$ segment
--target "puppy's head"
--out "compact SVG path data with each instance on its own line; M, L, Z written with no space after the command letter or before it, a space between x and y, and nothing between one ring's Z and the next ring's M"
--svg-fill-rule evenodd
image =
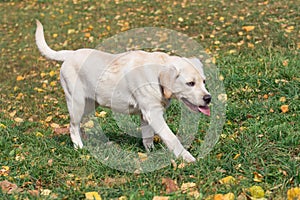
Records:
M171 62L170 66L163 70L160 74L160 84L162 85L164 97L168 99L172 97L180 100L189 108L193 111L197 112L201 112L206 115L210 116L210 110L208 106L211 101L211 96L207 90L205 86L205 80L206 78L203 71L203 66L201 62L196 58L184 58L174 57Z

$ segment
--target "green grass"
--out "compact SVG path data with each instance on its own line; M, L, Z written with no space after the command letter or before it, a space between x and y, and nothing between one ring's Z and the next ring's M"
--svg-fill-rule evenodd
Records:
M1 193L4 199L32 199L39 198L29 194L30 190L50 189L52 196L40 196L40 198L77 199L84 199L86 192L97 191L103 199L116 199L121 196L125 196L129 199L151 199L155 196L169 196L173 199L193 199L180 191L168 195L162 181L163 176L177 181L178 187L187 182L194 182L202 198L219 193L233 192L236 197L243 193L247 193L246 189L254 185L259 185L265 190L267 199L285 199L288 188L300 187L300 125L300 104L299 93L300 83L299 68L300 64L299 53L300 38L299 19L300 5L298 1L270 1L265 4L252 1L196 1L192 3L160 1L140 1L131 2L105 1L34 1L5 1L0 3L0 46L1 52L0 67L0 167L9 166L9 174L0 176L0 181L7 180L24 190L14 194ZM226 113L226 121L219 141L207 156L193 164L174 170L171 164L164 168L150 173L132 174L111 169L96 159L86 150L74 151L68 135L56 135L50 124L55 123L63 127L69 122L64 95L59 83L59 63L44 59L37 50L34 41L35 19L41 20L44 25L47 42L54 49L74 49L97 46L102 40L127 29L152 26L172 29L191 36L216 58L216 63L224 80L224 84L228 98ZM109 136L123 148L138 152L144 152L141 141L134 137L125 137L112 121L107 119L104 124ZM190 150L193 155L198 155L197 151L209 122L206 118L199 129L199 134L192 143ZM231 186L220 184L219 179L232 175L239 183ZM253 181L255 171L263 176L262 182ZM250 25L255 26L254 30L247 32L241 27ZM288 105L289 111L284 114L281 110L281 105ZM171 122L170 127L176 131L179 125ZM93 37L93 41L84 36L88 31ZM176 108L167 113L176 117ZM108 184L108 177L114 178L115 182ZM17 76L24 76L25 80L17 81ZM68 29L75 29L74 33L68 35ZM16 117L23 119L21 123L15 122ZM285 102L280 98L285 96Z

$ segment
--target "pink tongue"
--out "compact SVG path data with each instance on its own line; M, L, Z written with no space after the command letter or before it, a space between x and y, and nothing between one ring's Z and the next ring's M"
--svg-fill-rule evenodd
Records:
M208 116L210 116L210 109L207 105L206 107L198 107L198 110L204 114Z

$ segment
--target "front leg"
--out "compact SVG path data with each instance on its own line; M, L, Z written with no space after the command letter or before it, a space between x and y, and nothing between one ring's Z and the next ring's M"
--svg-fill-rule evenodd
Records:
M181 157L187 162L195 162L196 160L183 146L178 139L173 133L168 126L163 117L163 111L161 110L153 110L149 111L143 112L143 116L144 120L148 122L148 123L157 134L159 135L170 151L172 151L176 157L176 158Z
M148 122L143 119L143 117L141 117L141 127L143 142L143 144L147 152L151 151L154 147L153 140L154 134L154 132L152 128L148 123Z

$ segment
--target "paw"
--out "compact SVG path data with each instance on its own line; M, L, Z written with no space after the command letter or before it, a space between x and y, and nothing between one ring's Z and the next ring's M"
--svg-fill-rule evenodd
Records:
M188 162L189 163L194 162L197 160L186 150L184 150L181 154L180 156L184 159L184 161Z
M143 138L143 144L147 152L149 152L154 149L153 138L152 137L150 138Z
M83 144L80 140L80 142L73 142L74 147L77 151L77 149L82 149L83 148Z

